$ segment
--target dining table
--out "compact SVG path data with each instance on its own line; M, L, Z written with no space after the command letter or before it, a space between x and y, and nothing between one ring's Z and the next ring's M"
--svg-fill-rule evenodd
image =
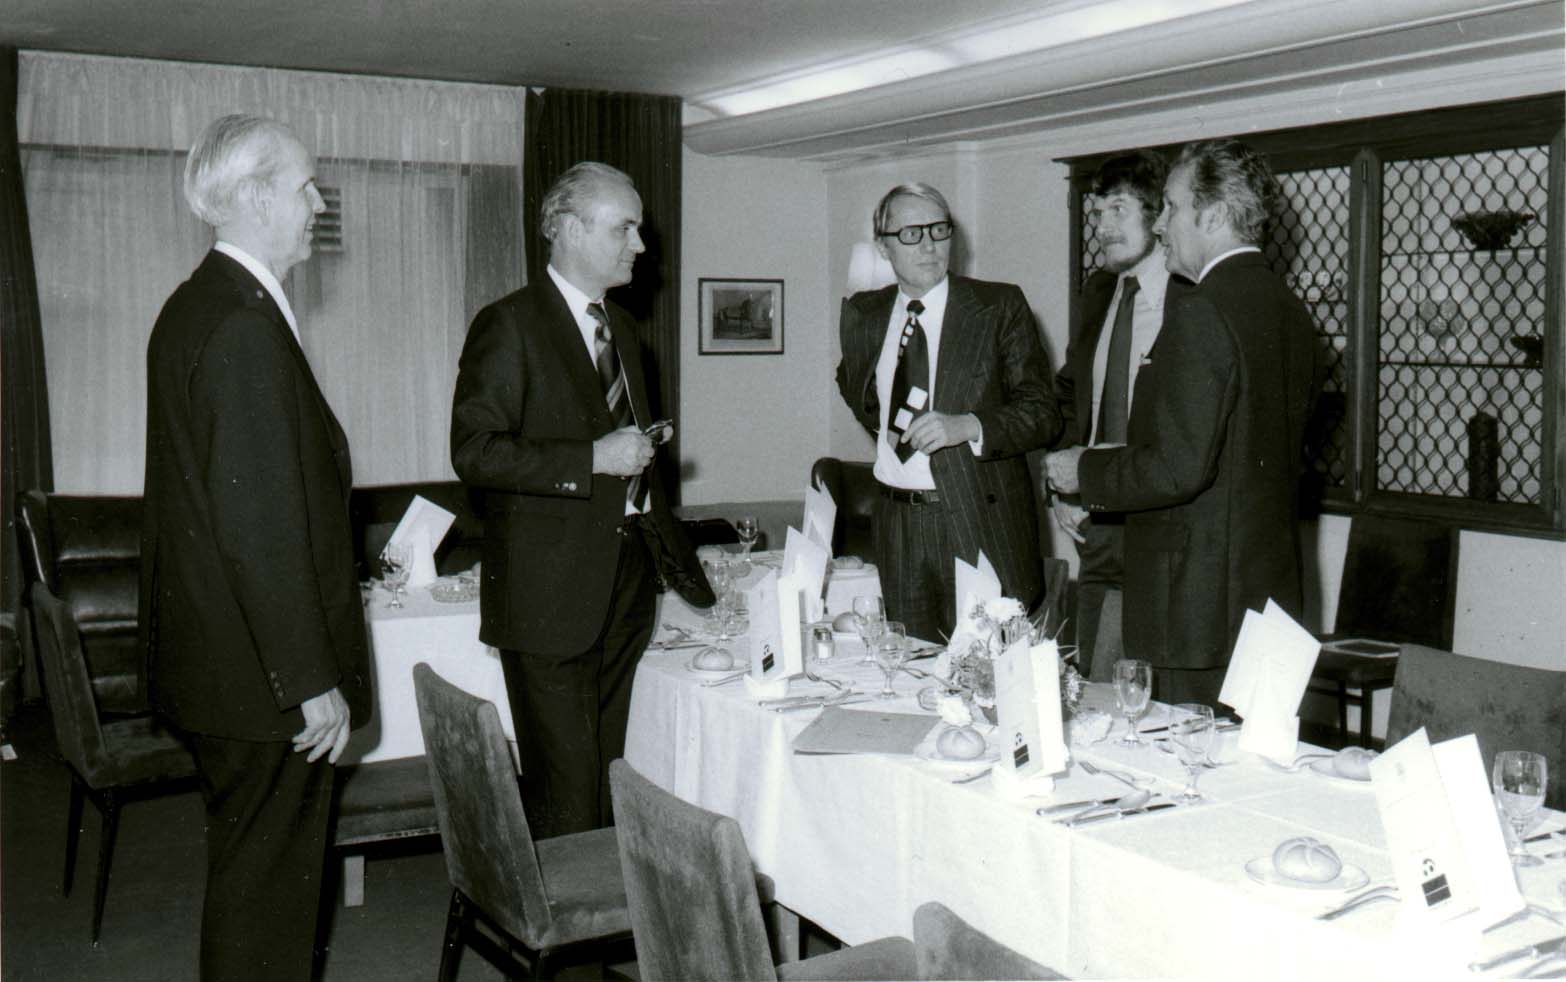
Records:
M636 673L625 755L631 765L668 792L738 821L757 869L774 879L777 901L849 945L889 935L910 936L915 909L936 899L995 940L1069 977L1247 979L1478 978L1468 964L1566 931L1566 832L1527 846L1546 861L1517 872L1528 909L1488 932L1455 930L1406 915L1400 902L1373 902L1332 921L1317 919L1364 887L1393 883L1393 869L1372 786L1311 765L1288 769L1235 749L1236 732L1221 732L1210 766L1199 770L1199 801L1070 828L1042 810L1063 802L1107 799L1145 787L1158 803L1174 802L1187 772L1155 732L1131 747L1120 742L1129 724L1117 717L1108 735L1094 743L1095 727L1071 723L1070 766L1042 793L1026 797L996 780L993 745L979 761L946 761L922 744L914 754L800 754L793 741L825 709L769 710L744 682L695 667L693 647L659 650L660 643L704 636L707 616L668 593L660 601L659 630ZM1336 851L1347 871L1325 888L1281 883L1270 872L1274 848L1297 835L1313 837ZM830 659L808 661L809 673L869 696L881 688L883 677L855 638L843 635ZM843 712L919 714L918 692L931 681L899 672L891 700L849 698ZM1082 724L1113 708L1113 688L1089 685L1078 707ZM835 694L835 686L801 677L790 681L790 694ZM1544 812L1534 832L1566 828L1566 814ZM1159 730L1166 710L1155 703L1137 729ZM1495 969L1494 976L1528 966L1520 958ZM743 658L745 638L727 645ZM928 675L929 662L915 662L916 673Z

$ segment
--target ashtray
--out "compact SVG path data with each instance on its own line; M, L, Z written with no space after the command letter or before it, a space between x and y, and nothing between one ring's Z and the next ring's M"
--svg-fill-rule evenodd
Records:
M1451 219L1452 226L1466 238L1475 250L1492 251L1508 247L1516 234L1534 221L1536 217L1534 213L1504 210L1464 212Z
M428 589L432 598L440 603L466 603L479 599L480 590L478 582L462 578L440 578L431 583Z

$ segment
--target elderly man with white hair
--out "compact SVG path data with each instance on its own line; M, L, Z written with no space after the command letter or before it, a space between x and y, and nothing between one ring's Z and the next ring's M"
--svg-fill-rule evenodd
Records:
M216 231L216 244L191 277L174 291L158 317L147 349L148 399L140 616L152 704L187 738L195 756L208 818L208 869L200 952L201 979L308 980L311 976L335 764L353 726L367 721L370 710L367 635L353 557L348 501L352 480L347 442L311 371L298 339L298 323L280 284L290 268L310 256L313 221L323 208L309 153L287 127L261 117L233 115L210 124L187 160L184 191L192 210Z

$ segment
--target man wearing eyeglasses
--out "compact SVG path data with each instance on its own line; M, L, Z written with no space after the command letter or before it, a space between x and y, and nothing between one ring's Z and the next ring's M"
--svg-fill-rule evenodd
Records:
M1043 592L1033 481L1025 454L1056 439L1062 420L1052 398L1048 368L1031 310L1018 286L948 275L955 223L943 194L925 183L894 186L881 200L873 216L877 248L893 267L897 284L846 298L839 318L842 356L835 375L844 400L876 442L874 473L880 488L872 519L888 618L904 622L909 635L933 640L949 636L955 622L954 557L973 563L981 552L994 564L1005 593L1032 608Z

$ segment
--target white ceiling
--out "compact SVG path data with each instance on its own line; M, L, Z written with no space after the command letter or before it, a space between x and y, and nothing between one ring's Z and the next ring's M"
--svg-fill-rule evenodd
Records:
M0 43L26 48L511 84L609 89L675 95L687 101L686 143L704 153L753 153L822 159L880 153L898 147L1034 131L1073 120L1258 93L1281 85L1361 81L1391 70L1455 67L1484 59L1563 50L1561 0L795 0L206 0L3 0Z

